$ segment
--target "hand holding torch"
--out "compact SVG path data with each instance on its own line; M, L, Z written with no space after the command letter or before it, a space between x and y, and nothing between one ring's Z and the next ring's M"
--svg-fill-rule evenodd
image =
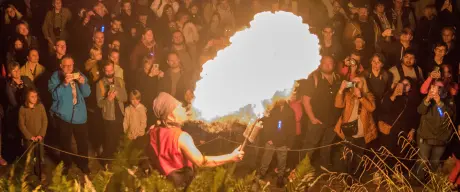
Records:
M245 139L240 149L240 151L244 151L245 146L248 144L248 141L252 143L254 142L258 134L263 127L263 125L261 119L257 119L252 125L248 125L248 126L244 132L243 135L245 138Z

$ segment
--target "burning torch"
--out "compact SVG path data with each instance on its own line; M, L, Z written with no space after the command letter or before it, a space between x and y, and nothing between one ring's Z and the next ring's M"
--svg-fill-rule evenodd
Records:
M250 123L248 126L245 130L243 134L243 135L245 138L245 139L240 149L240 151L244 151L245 146L248 144L248 141L252 143L254 142L261 129L263 128L262 120L263 119L259 118L251 125Z

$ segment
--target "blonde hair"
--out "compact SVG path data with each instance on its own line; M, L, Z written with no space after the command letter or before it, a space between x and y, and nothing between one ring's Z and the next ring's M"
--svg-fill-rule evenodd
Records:
M13 9L15 12L15 14L18 20L21 20L23 16L16 8L14 5L10 4L9 4L5 10L9 8ZM7 12L6 10L5 13L5 24L10 24L11 22L11 21Z
M90 56L92 60L93 58L94 57L96 53L101 52L101 49L100 49L96 47L92 47L89 52L89 56Z
M109 12L105 5L101 2L96 3L93 7L93 8L97 6L102 6L102 8L105 13L105 14L109 14Z
M132 90L129 94L129 99L132 100L141 100L141 94L138 90L134 89L136 90Z

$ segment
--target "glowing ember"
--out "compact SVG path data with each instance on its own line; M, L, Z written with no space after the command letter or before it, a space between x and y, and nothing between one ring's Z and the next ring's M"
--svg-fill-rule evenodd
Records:
M264 12L256 15L250 23L251 27L237 33L230 39L231 45L218 53L216 58L205 63L201 75L202 79L197 83L193 105L200 113L200 118L209 122L221 117L239 112L241 108L251 104L254 108L255 114L260 115L264 112L263 101L270 100L277 93L285 97L289 95L296 80L307 77L312 71L316 69L320 59L318 41L317 36L310 34L308 25L302 23L301 17L287 12Z

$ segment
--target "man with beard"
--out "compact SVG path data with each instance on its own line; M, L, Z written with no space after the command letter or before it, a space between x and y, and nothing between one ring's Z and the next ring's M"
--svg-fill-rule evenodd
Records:
M341 115L340 110L336 108L334 104L336 95L340 87L341 81L342 81L339 75L334 72L335 63L332 57L328 56L323 56L318 70L314 71L308 78L309 79L299 81L299 94L302 95L302 103L305 111L308 116L309 120L307 127L307 135L305 141L304 148L313 148L330 144L332 143L335 137L334 128L340 115ZM326 166L331 167L331 147L320 149L321 162ZM314 151L307 151L307 155L311 158Z
M364 41L366 42L366 48L372 50L369 52L374 52L376 41L377 43L377 38L381 36L380 33L381 33L377 25L373 19L369 18L368 7L362 7L358 9L358 16L357 20L349 22L346 24L343 35L343 41L346 45L346 47L353 47L352 43L354 38L358 35L362 36ZM389 28L385 31L391 31Z
M113 18L110 24L110 30L106 30L105 33L105 40L110 43L114 40L116 39L120 41L120 42L124 42L125 36L125 34L122 28L122 22L120 18L118 17L114 17L116 18Z
M415 64L416 60L415 59L415 53L410 50L408 50L403 53L402 63L395 66L389 69L389 72L391 72L393 76L393 83L392 88L394 88L399 82L402 78L407 77L411 77L416 82L415 85L412 85L413 88L418 89L421 85L423 81L424 80L423 75L421 68L416 65Z
M120 78L115 76L114 64L111 62L106 62L103 67L104 77L97 83L96 88L96 92L97 104L99 108L101 108L104 126L104 138L105 140L103 146L103 157L110 158L117 151L119 142L123 132L124 104L127 100L127 95L124 81Z
M192 44L186 44L184 40L184 36L182 32L180 31L174 31L172 35L172 44L171 51L176 52L178 55L181 61L183 68L188 71L195 71L198 69L197 62L196 46Z
M171 95L181 102L186 101L186 95L193 94L193 89L196 77L194 73L184 70L182 66L181 61L178 54L174 52L170 52L167 57L167 62L169 69L164 73L164 77L161 80L159 84L159 92L165 92Z

